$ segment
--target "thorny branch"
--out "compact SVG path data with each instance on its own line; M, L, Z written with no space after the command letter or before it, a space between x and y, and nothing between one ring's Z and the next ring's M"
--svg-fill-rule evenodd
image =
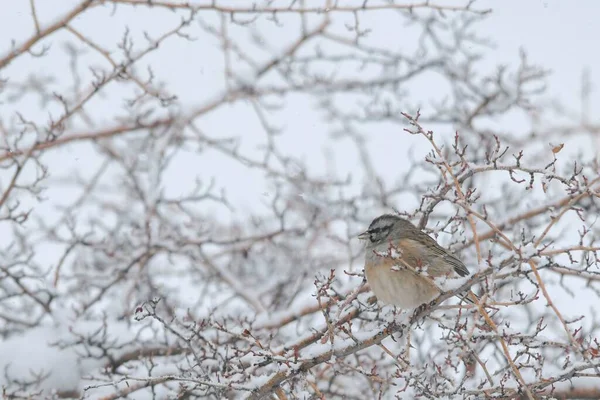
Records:
M31 32L13 40L0 57L0 382L5 398L124 398L128 397L229 398L544 398L599 398L600 350L597 302L600 295L598 227L600 168L594 154L573 155L582 138L596 140L600 124L591 113L589 76L584 75L581 113L567 112L554 124L557 111L542 100L548 71L532 64L523 51L513 65L486 69L478 61L492 55L475 26L485 26L486 10L474 2L324 2L322 7L303 1L271 1L256 5L134 0L92 0L80 2L49 23L36 0L22 4L31 19ZM473 274L426 306L410 312L380 305L370 292L362 272L363 251L355 237L376 216L395 209L459 255ZM512 111L531 119L527 129L491 128L491 121ZM422 95L410 85L434 72L449 90ZM417 45L416 53L394 40L382 44L369 36L378 29ZM57 386L54 364L78 373L74 382ZM24 360L10 352L24 341L41 359ZM481 300L475 305L457 304L454 295L471 289ZM92 30L92 20L115 27L118 37ZM393 16L388 23L372 23L381 11ZM322 149L326 151L323 166L317 160Z

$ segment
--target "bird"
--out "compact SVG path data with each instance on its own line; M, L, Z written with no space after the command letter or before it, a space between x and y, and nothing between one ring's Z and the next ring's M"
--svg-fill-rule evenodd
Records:
M379 301L406 309L416 308L435 299L442 292L431 278L443 277L456 278L468 276L469 272L463 262L438 244L435 240L415 226L409 221L393 214L384 214L374 219L366 231L357 237L366 242L366 251L364 272L371 289ZM474 302L466 296L459 296L472 303Z

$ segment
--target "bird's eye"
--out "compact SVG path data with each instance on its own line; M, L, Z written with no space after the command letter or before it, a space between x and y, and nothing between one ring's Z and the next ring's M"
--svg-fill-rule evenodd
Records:
M389 226L386 226L382 227L374 228L370 230L369 231L369 238L371 242L375 242L380 241L386 238L389 233L391 227Z

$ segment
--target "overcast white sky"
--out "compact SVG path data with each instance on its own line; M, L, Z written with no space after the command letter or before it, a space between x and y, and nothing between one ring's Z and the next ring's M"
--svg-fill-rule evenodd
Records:
M600 3L594 0L567 2L559 0L539 1L481 1L476 3L477 8L493 8L493 13L479 26L481 35L489 37L497 46L492 57L487 58L483 64L506 63L513 66L518 59L519 48L526 49L531 62L553 70L548 92L576 110L580 107L579 92L582 72L586 67L591 71L592 81L600 78L600 54L597 39L600 35L597 17L600 13ZM150 57L148 61L161 79L168 81L168 89L177 94L185 108L200 104L212 98L222 85L222 58L214 42L199 40L187 47L183 41L172 41L172 48L162 49L159 61ZM285 127L285 140L280 141L283 148L310 157L312 166L322 169L325 165L321 145L331 129L314 110L314 104L300 101L288 109L281 116L281 126ZM122 27L126 23L132 26L132 35L140 37L143 29L160 33L159 27L178 21L179 17L163 10L143 12L138 9L126 8L130 13L121 11L109 18L110 10L104 8L90 13L87 20L74 22L98 41L113 46L123 34ZM8 51L13 40L20 44L33 29L28 2L1 0L2 8L0 15L0 55ZM72 35L60 33L53 37L51 54L43 62L22 58L0 73L2 77L16 78L38 72L57 71L59 78L69 66L61 48L65 38L72 40ZM246 107L225 107L202 121L201 126L218 127L219 134L235 136L257 127L255 117ZM399 147L407 138L381 131L370 133L369 144L383 154L379 159L383 164L388 158L385 151ZM36 5L42 26L49 23L69 9L76 2L64 0L59 2L37 1ZM351 170L355 159L354 146L338 141L335 153L335 166L338 171ZM230 195L247 203L250 191L259 195L266 190L249 179L227 187ZM109 120L115 113L115 104L109 101L93 105L101 116L105 107ZM55 110L35 107L37 111L27 109L27 115L44 116ZM371 40L389 40L385 31L373 29ZM78 169L85 170L87 159L78 152L77 160L71 155ZM423 84L427 97L433 97L438 88ZM206 169L214 168L221 161L205 158ZM379 21L363 18L364 24L376 27ZM60 164L70 157L61 152L56 152ZM12 113L10 107L3 105L3 118ZM229 165L218 168L221 173L238 167ZM406 38L398 38L400 45L411 44ZM600 96L596 90L594 94L595 104L600 104ZM185 169L186 161L183 157L177 162ZM523 130L525 126L513 126L508 129ZM386 18L380 14L374 14L377 18ZM115 24L108 27L105 21Z
M492 7L494 11L487 20L479 25L481 34L490 38L498 46L486 63L517 63L519 49L526 50L531 61L552 70L549 93L574 109L580 109L581 72L588 68L595 88L600 86L600 53L599 49L600 27L600 2L593 0L570 2L562 0L504 1L482 1L475 3L478 8ZM149 59L159 77L169 82L168 89L177 94L184 107L202 104L219 92L222 79L222 61L218 48L208 41L194 44L192 48L187 48L176 40L173 48L161 53L161 59ZM327 150L334 153L335 163L325 157L323 147L331 129L320 118L312 103L299 99L297 103L279 116L280 123L285 127L285 139L280 142L283 148L310 161L314 169L334 168L338 171L351 171L356 164L355 146L341 142ZM201 165L194 164L194 168L208 176L219 176L219 184L225 187L232 202L241 210L254 207L268 195L268 189L260 178L239 165L223 162L221 157L209 155L203 157ZM171 24L179 19L164 10L132 14L120 13L109 19L110 10L98 10L95 18L92 12L86 21L76 21L86 32L107 43L114 45L122 35L122 30L115 30L105 22L110 21L121 26L126 23L152 27ZM11 42L21 43L31 35L33 28L28 1L0 0L0 57L10 50ZM70 36L63 32L56 35L52 42L52 54L42 61L25 57L0 72L0 78L18 79L29 74L54 72L59 78L62 73L68 83L70 78L60 40ZM258 126L252 113L240 107L227 107L204 120L201 124L225 136L237 136ZM80 150L62 149L53 153L51 173L55 176L63 175L75 168L83 174L98 162ZM374 160L382 170L398 154L397 149L406 147L406 138L383 131L373 133L368 137L370 147L381 155ZM196 157L186 158L182 155L172 167L171 178L174 184L167 189L175 193L186 188L197 174L188 174L191 160L197 161ZM41 25L45 26L69 9L76 2L64 0L58 1L36 0ZM44 215L55 204L73 196L66 188L50 188L45 195L53 201L38 206L35 211ZM106 124L121 105L99 100L94 107L101 121L104 111L109 117ZM32 110L18 110L35 120L59 109L40 109L36 99L31 98ZM9 105L0 103L0 119L10 119L14 110ZM593 94L592 116L600 103L600 94L596 90ZM429 98L436 92L437 87L425 83L423 87ZM384 33L375 30L373 39L390 40ZM522 125L506 128L520 130L526 129ZM378 24L377 20L365 20L365 24ZM141 29L132 32L139 36ZM390 170L391 180L395 172Z
M581 71L589 69L593 83L600 80L600 53L598 49L600 3L594 0L567 2L559 0L539 1L513 1L477 1L476 8L494 8L488 19L478 25L480 34L490 38L496 45L496 50L488 52L482 67L492 68L498 63L517 64L519 49L527 50L530 61L552 70L548 93L574 109L580 109ZM150 56L141 65L151 64L157 77L167 82L167 89L178 96L183 109L207 102L223 89L223 62L217 42L201 37L192 43L176 39L166 43L157 57ZM275 119L284 132L279 144L283 150L307 160L312 170L320 172L331 167L342 175L355 169L357 157L355 146L345 140L332 142L329 138L332 129L322 118L314 103L300 97L292 97ZM269 191L259 174L209 151L200 160L194 155L180 154L171 167L168 177L169 183L164 189L173 195L184 192L198 176L205 180L218 175L218 184L224 187L237 210L251 209L267 199ZM180 17L163 9L123 8L112 18L110 8L101 7L86 14L85 20L78 19L73 24L99 42L113 48L122 36L125 24L130 26L132 35L139 43L143 43L142 30L157 34L179 22ZM42 60L22 57L0 72L0 77L17 81L33 74L52 74L57 77L56 88L64 91L64 84L72 84L68 61L64 55L63 46L66 39L73 41L73 36L63 31L52 36L50 54ZM366 135L370 149L377 155L373 160L377 169L393 181L399 168L409 166L405 155L409 148L428 151L421 141L399 134L396 127L388 128L384 126ZM252 110L242 104L224 107L202 119L198 124L214 136L243 136L246 149L265 138ZM9 51L12 41L20 44L31 34L33 27L28 1L0 0L0 55ZM74 171L91 174L98 162L85 146L63 148L48 154L52 178L68 175ZM122 106L120 95L95 100L88 109L101 124L112 125ZM75 1L36 1L36 7L41 26L46 26L71 8ZM40 107L39 100L32 96L18 104L18 111L28 118L42 122L62 111L58 106ZM49 217L53 206L58 203L68 204L76 193L63 186L50 186L45 194L50 201L36 205L35 213ZM368 13L362 21L363 26L374 28L368 40L390 41L385 31L376 27L388 18L386 13ZM420 80L419 88L424 98L434 98L440 89L434 82ZM529 127L523 120L516 117L505 125L507 130L524 131ZM0 105L0 117L7 120L14 117L15 105L5 103ZM411 37L395 38L399 46L411 46ZM589 153L597 150L582 142L573 144ZM592 112L600 103L600 93L594 91ZM298 32L292 27L274 32L278 35ZM98 55L88 50L88 59L101 61ZM85 126L78 120L79 126L72 129L76 132L84 130ZM453 135L451 131L439 130L437 135ZM389 168L390 160L394 160L394 168ZM408 208L413 205L406 204L398 208ZM216 207L215 212L224 211Z

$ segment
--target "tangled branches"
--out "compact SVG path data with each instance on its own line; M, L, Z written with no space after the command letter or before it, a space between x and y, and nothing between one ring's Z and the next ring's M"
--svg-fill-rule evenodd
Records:
M487 39L478 35L489 11L473 3L326 2L321 7L302 0L251 6L169 1L85 0L55 16L34 0L25 5L34 32L22 33L0 53L0 384L5 398L350 398L599 398L600 350L596 305L600 295L598 228L599 166L593 146L600 128L589 115L560 114L544 100L548 70L532 64L523 51L514 66L485 66L490 54ZM463 284L417 310L400 310L378 304L364 281L362 265L364 254L356 237L376 215L395 209L459 255L472 274ZM452 296L469 288L482 300L477 305L459 305ZM589 109L589 90L584 90L582 110Z

